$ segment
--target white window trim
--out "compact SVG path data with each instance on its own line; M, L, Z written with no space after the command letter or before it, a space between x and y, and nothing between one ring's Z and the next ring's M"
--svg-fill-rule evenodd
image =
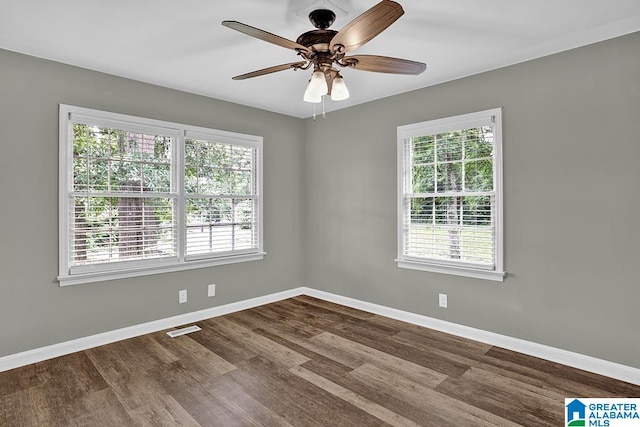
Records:
M506 276L504 269L504 240L503 205L503 183L502 128L501 107L477 112L402 126L397 127L397 233L398 257L395 261L398 267L417 270L502 282ZM495 222L495 265L493 269L489 269L461 263L431 260L422 258L410 257L403 254L403 237L404 145L407 139L446 131L457 130L463 127L471 127L475 125L486 125L487 118L494 120L494 160Z
M60 104L59 115L59 274L57 278L61 286L73 285L187 270L263 259L266 254L263 247L263 137L229 132L151 119ZM178 142L173 148L176 161L175 182L177 187L172 192L177 198L177 256L140 262L136 261L88 266L71 270L69 260L69 234L70 220L68 203L69 189L73 181L72 166L72 151L70 119L72 115L98 119L102 124L111 120L119 126L124 122L131 123L132 128L142 130L147 128L156 131L160 128L175 136ZM228 253L217 255L185 257L186 239L186 218L184 185L184 150L177 147L183 147L186 133L212 138L238 145L245 145L257 149L256 175L258 179L256 193L258 204L258 248L244 253Z

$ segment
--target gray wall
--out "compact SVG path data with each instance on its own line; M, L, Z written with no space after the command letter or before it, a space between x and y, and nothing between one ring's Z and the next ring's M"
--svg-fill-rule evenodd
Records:
M637 270L640 259L640 45L640 32L616 39L329 114L326 120L305 122L305 284L310 287L564 349L640 368L640 342L638 338L640 286ZM504 141L505 263L509 276L503 284L473 279L396 268L396 126L503 106ZM437 308L438 293L448 293L449 309Z
M324 121L301 120L7 52L0 50L0 194L3 205L0 215L0 356L152 320L305 285L327 291L634 366L640 368L640 342L638 338L640 288L635 269L640 257L640 227L636 221L640 207L640 55L640 33L332 113ZM57 286L57 103L62 103L265 136L265 241L268 254L264 261L61 288ZM503 284L396 268L396 126L490 108L503 106L505 172L506 266L509 276ZM177 305L177 289L189 289L190 303ZM437 293L449 294L449 309L437 308ZM217 283L218 297L205 298L207 283Z
M302 187L300 180L302 154L303 122L298 119L81 69L0 50L0 199L2 203L0 220L0 356L226 303L242 300L300 286L302 281L301 231ZM56 281L58 257L58 103L68 104L194 125L264 136L264 216L266 257L262 261L60 288ZM178 305L177 298L179 288L189 290L189 303ZM206 285L217 283L217 297L206 298Z

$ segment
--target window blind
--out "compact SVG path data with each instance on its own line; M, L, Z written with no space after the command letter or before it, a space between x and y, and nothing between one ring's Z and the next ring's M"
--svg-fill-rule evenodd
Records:
M60 238L59 279L61 285L75 284L256 260L264 258L262 238L262 137L254 136L65 105L60 105L59 234Z
M496 115L500 110L484 112L410 125L399 130L399 261L421 262L449 266L493 271L501 268L501 250L500 192L496 189L499 184L498 173L501 166L497 156L499 145L496 136Z
M175 135L169 134L131 131L125 122L120 126L113 121L107 125L90 117L76 116L72 126L73 157L72 162L72 190L69 196L72 216L70 222L70 266L72 270L88 265L171 257L176 257L176 227L175 210L176 196L172 192L172 160Z
M222 254L232 254L258 250L259 244L259 212L257 178L257 148L236 143L223 142L205 135L191 135L188 131L185 143L185 186L187 219L186 256L200 256L213 253Z

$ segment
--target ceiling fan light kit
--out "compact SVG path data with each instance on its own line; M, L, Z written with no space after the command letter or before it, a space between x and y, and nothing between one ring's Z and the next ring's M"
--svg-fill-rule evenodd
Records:
M305 102L320 103L325 95L330 95L333 101L349 99L349 93L343 78L336 67L347 68L372 72L418 75L427 68L424 63L397 58L373 55L359 55L345 56L351 51L365 44L386 29L405 13L399 3L389 0L383 0L354 19L339 31L329 29L336 17L333 11L326 9L317 9L309 12L309 19L316 29L301 34L295 42L237 21L223 21L222 25L251 36L297 52L302 61L274 66L233 77L234 80L242 80L289 69L306 70L313 67L313 73L303 96Z

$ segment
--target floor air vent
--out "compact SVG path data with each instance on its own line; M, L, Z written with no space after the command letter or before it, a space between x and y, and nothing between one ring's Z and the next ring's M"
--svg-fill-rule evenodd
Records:
M173 338L190 333L199 331L202 329L201 328L195 325L183 328L174 330L167 332L167 336L168 335Z

